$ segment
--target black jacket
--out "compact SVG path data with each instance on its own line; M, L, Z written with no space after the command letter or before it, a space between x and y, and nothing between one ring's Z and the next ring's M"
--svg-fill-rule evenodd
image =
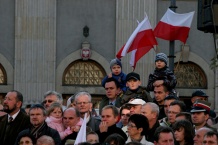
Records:
M89 127L93 130L91 131L95 131L99 130L99 126L101 121L101 118L100 117L96 117L90 116L90 119L87 123L87 127Z
M150 142L154 142L154 134L156 130L160 125L158 120L157 120L153 127L147 131L146 140Z
M0 145L14 145L16 138L19 133L20 132L25 129L29 127L30 125L30 121L29 116L28 116L24 113L21 111L20 111L14 120L10 123L8 123L8 116L7 114L3 116L0 117ZM6 127L8 128L6 132Z
M44 122L44 126L41 128L39 130L37 135L39 136L35 137L36 140L40 137L44 135L46 135L52 137L54 139L55 145L61 145L61 139L59 134L58 131L55 130L51 128ZM31 134L31 128L27 128L29 129L26 129L19 133L15 143L14 145L18 145L19 140L18 140L20 137L21 136L24 134L28 133Z
M164 81L164 85L168 88L169 91L174 90L177 83L176 78L173 72L166 66L164 68L160 69L155 69L153 74L150 74L149 77L148 83L147 87L148 91L154 91L154 88L153 83L157 80L162 80Z
M97 135L98 133L99 138L99 142L102 143L103 143L108 136L114 133L116 133L120 135L124 138L125 142L127 140L127 136L123 131L123 130L115 126L117 125L115 124L109 127L108 128L107 132L102 132L101 134L100 130L96 131Z
M76 138L78 134L78 132L74 132L65 137L62 141L62 145L66 145L64 144L68 141L66 140L76 140Z
M102 108L108 105L109 105L109 98L105 96L104 96L101 101L99 107L99 114L101 114ZM115 107L119 108L120 106L121 108L121 97L117 96L115 104Z

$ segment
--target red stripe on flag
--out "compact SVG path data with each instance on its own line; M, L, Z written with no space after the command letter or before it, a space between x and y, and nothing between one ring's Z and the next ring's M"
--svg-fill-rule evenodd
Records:
M130 52L135 49L141 48L147 46L157 45L157 42L154 36L153 30L152 29L148 29L140 32L139 31L132 43L128 51L129 52Z
M179 40L183 42L183 43L187 43L186 42L190 29L189 27L177 26L173 26L168 24L161 21L160 21L154 30L154 35L157 37L167 40Z

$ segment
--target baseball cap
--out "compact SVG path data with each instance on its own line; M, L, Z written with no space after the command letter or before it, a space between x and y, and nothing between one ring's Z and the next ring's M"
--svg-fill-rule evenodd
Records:
M207 97L208 97L204 91L202 90L198 89L192 93L192 97L196 96Z
M126 104L131 105L142 105L146 103L144 100L140 99L135 99L131 100Z
M132 73L127 74L126 78L126 82L127 81L131 79L140 80L140 75L134 72L130 72Z

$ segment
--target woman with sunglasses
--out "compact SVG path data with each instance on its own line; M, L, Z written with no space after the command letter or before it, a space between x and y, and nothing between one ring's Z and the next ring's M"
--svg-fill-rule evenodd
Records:
M132 115L131 115L128 121L127 130L129 136L126 142L126 143L131 142L138 142L145 145L153 145L153 143L152 142L148 142L145 137L149 127L148 119L144 116L140 114L134 114Z

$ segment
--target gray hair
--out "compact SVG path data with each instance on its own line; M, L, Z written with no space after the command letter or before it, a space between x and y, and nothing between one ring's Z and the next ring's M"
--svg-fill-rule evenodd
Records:
M157 104L150 102L146 102L148 103L143 104L143 106L148 105L150 106L151 110L152 113L156 113L157 115L157 119L159 115L159 108Z
M57 96L58 100L62 103L63 99L61 94L55 91L50 90L48 91L44 94L44 98L45 98L50 95L53 95Z
M40 145L44 143L48 145L55 145L54 139L52 137L45 135L42 136L37 139L37 141L36 145Z
M91 97L90 93L89 93L85 91L80 91L82 92L78 92L75 96L75 102L79 97L84 95L88 97L89 102L91 102Z

